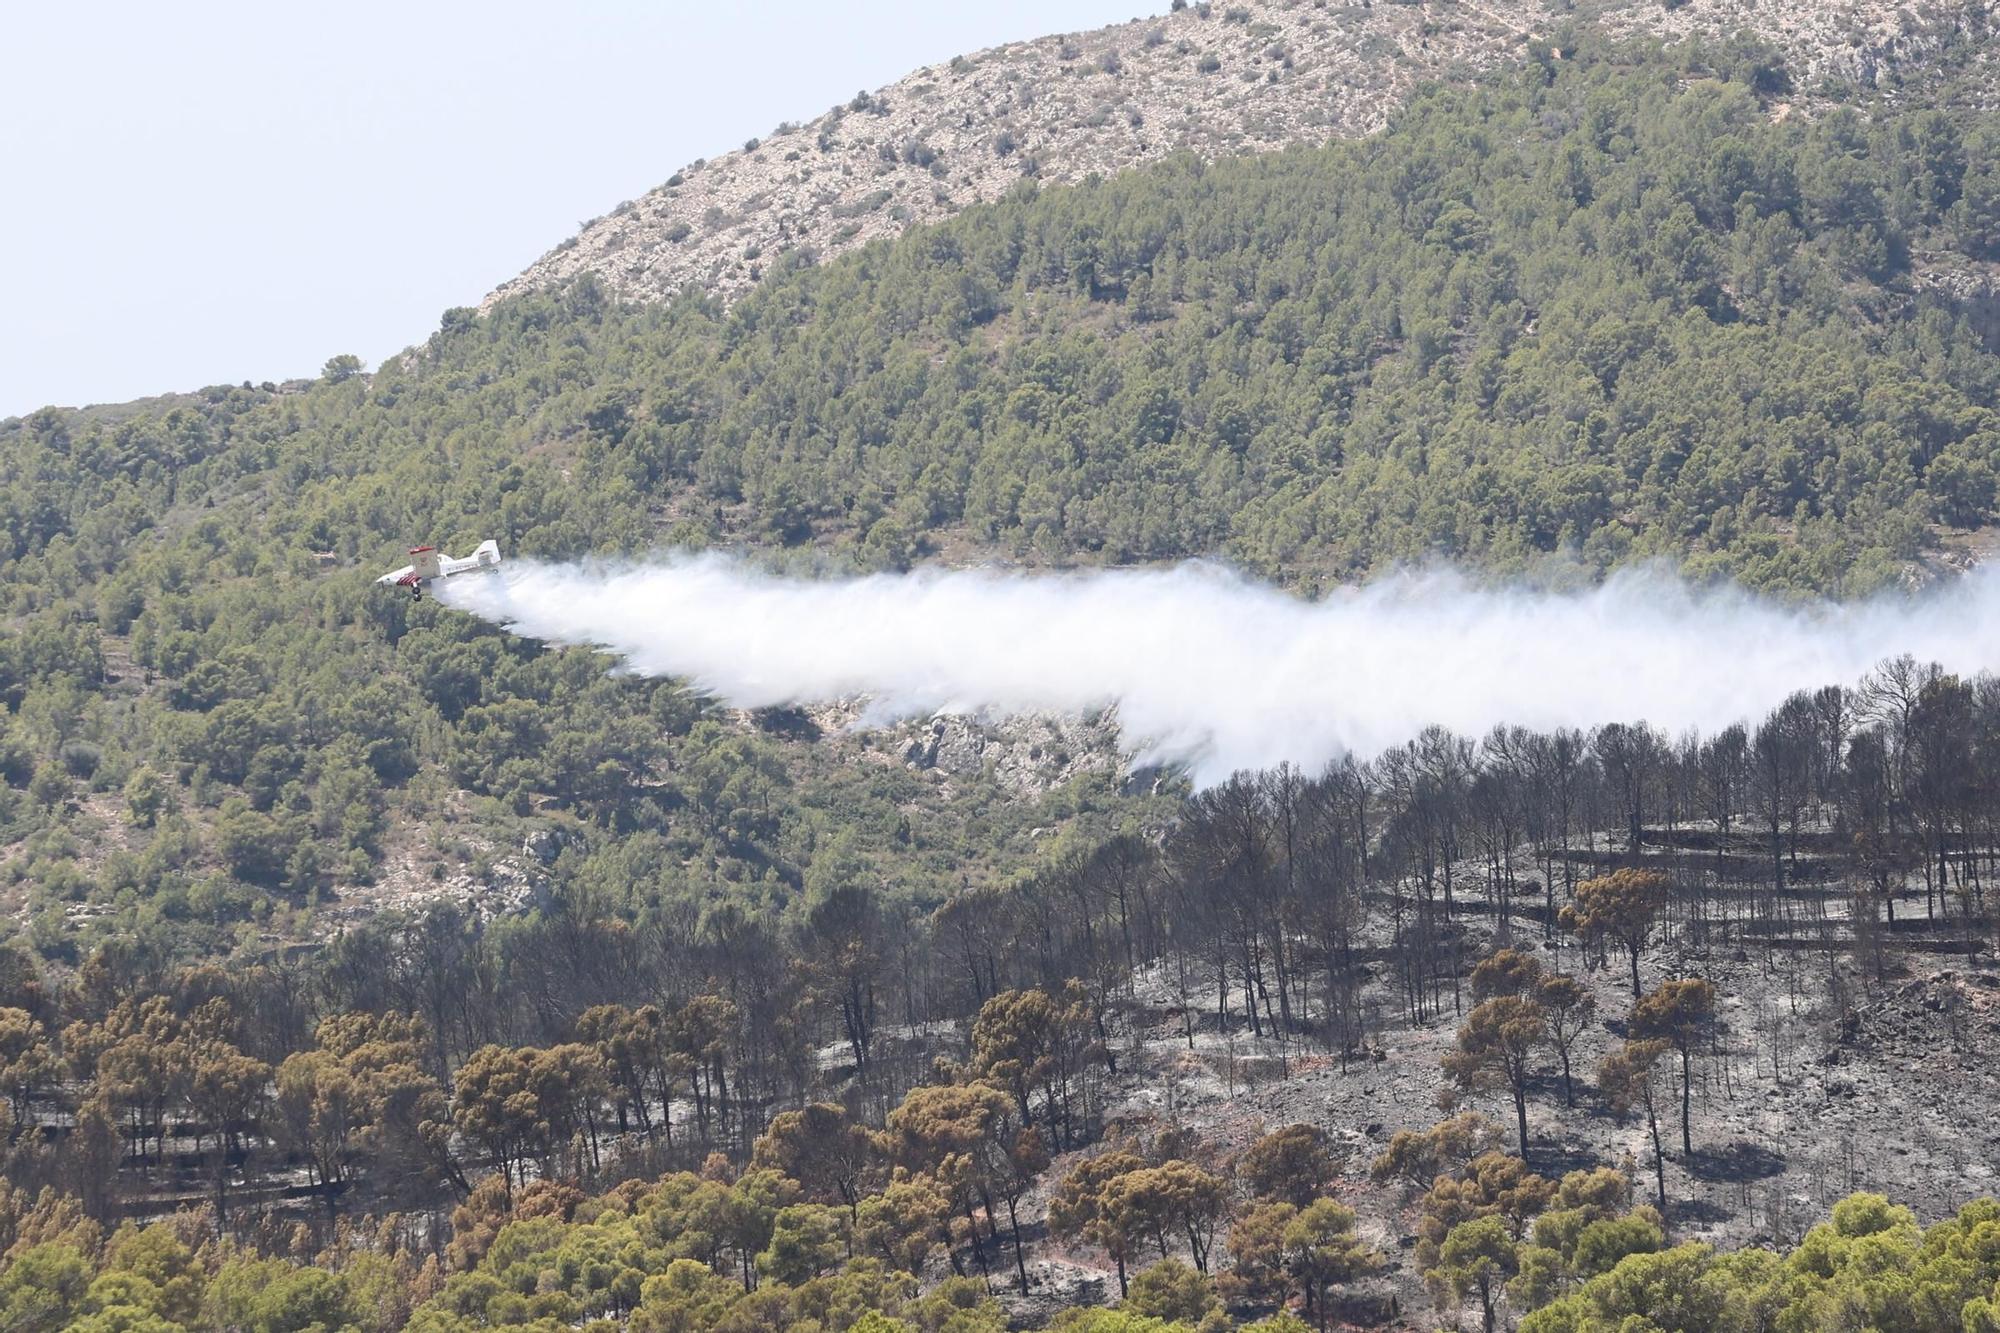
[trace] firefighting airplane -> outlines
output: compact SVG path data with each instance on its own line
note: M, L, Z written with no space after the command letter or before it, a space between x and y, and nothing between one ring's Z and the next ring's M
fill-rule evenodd
M421 546L410 551L414 559L412 564L382 575L375 581L379 584L409 587L413 600L421 601L424 586L433 581L461 574L496 568L502 563L497 541L487 540L479 545L469 557L453 558L430 546Z

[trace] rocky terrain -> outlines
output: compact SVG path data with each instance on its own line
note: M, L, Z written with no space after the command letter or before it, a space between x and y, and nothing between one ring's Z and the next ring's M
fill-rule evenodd
M878 726L869 719L864 701L848 701L811 709L815 722L824 730L847 733L869 753L933 775L942 784L989 774L1011 797L1033 799L1085 773L1123 774L1125 761L1114 717L1108 713L1089 715L1043 712L997 717L950 713Z
M1242 4L1200 4L1096 31L1008 44L923 68L803 125L786 124L737 151L678 170L660 187L596 220L488 296L484 303L593 272L623 297L650 302L690 288L730 298L749 288L778 256L794 249L825 257L1000 196L1024 177L1064 182L1117 172L1182 149L1208 157L1264 151L1378 130L1413 89L1427 81L1462 79L1524 56L1532 39L1555 36L1566 22L1597 23L1614 34L1717 38L1748 31L1783 51L1798 103L1837 87L1879 88L1991 33L1991 20L1974 0L1904 7L1873 0L1810 5L1796 0L1628 0L1579 5L1550 0L1335 4L1325 0L1261 0Z

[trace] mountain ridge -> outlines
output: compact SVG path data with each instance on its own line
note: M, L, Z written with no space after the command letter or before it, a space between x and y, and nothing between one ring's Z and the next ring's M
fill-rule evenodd
M1593 24L1613 36L1721 40L1744 33L1775 48L1803 102L1832 85L1889 91L1897 78L1994 33L1992 17L1978 0L1947 0L1920 8L1865 0L1819 7L1780 0L1610 0L1572 7L1557 0L1480 4L1443 3L1330 5L1324 0L1261 0L1257 3L1193 6L1092 31L1012 42L927 66L803 124L790 123L721 157L692 162L653 190L593 221L486 296L480 306L594 273L620 298L654 302L688 290L731 301L753 286L781 254L827 257L1001 197L1024 178L1066 182L1115 173L1181 150L1209 158L1374 133L1426 81L1460 81L1525 57L1536 42L1561 44L1565 23Z

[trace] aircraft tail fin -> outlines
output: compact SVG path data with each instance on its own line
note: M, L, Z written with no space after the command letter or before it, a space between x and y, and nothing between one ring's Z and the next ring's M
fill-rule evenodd
M501 558L497 540L489 539L480 544L473 552L473 558L479 566L499 565Z

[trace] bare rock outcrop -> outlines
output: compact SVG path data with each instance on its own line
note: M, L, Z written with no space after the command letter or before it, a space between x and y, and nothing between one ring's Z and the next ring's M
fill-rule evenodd
M825 257L1001 196L1024 176L1063 182L1115 173L1183 148L1209 158L1377 131L1420 82L1463 79L1524 55L1529 42L1571 21L1598 23L1613 33L1717 37L1748 31L1780 47L1797 86L1808 94L1830 82L1868 85L1990 35L1992 24L1979 0L1947 0L1908 8L1873 0L1612 0L1574 5L1557 0L1481 0L1340 4L1326 0L1260 0L1256 3L1193 5L1162 17L1005 45L925 68L803 125L786 125L739 151L678 170L664 185L594 221L486 298L485 303L594 272L623 298L652 301L693 289L732 299L755 283L777 255L796 249Z
M899 736L903 761L918 769L935 769L956 778L988 774L1004 789L1017 796L1037 796L1088 772L1122 773L1124 766L1116 725L1110 716L1036 712L990 720L959 714L939 714L927 722L903 725L906 735Z
M1128 778L1129 755L1113 709L1086 712L1027 711L1010 713L965 713L946 711L914 718L900 712L885 715L873 701L859 696L801 707L798 711L812 729L811 735L860 746L849 754L878 762L893 763L934 775L953 788L962 780L988 777L1012 796L1035 798L1089 772ZM1160 771L1148 768L1139 776L1149 782L1161 781Z

